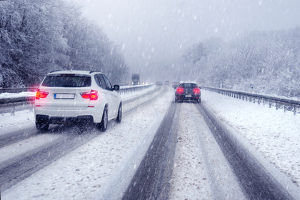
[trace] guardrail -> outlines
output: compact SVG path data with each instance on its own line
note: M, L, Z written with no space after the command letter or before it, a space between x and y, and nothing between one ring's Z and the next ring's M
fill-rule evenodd
M3 93L13 93L28 92L33 92L37 90L37 88L33 87L28 87L24 88L0 88L0 94Z
M299 113L300 107L300 101L286 98L283 98L266 95L252 93L241 91L225 89L210 87L200 87L202 88L211 91L216 92L220 94L247 101L260 104L268 104L270 108L274 106L277 110L281 108L285 111L291 111L295 114Z
M22 103L24 104L27 102L31 102L34 100L34 96L30 96L29 94L20 94L22 95L18 95L15 97L4 97L0 98L0 108L5 106L6 105L11 105L15 103L19 105ZM25 88L0 88L0 94L7 93L11 95L11 94L15 94L23 92L34 92L38 89L33 87L32 87L29 87Z
M148 84L146 85L134 85L124 86L120 86L120 90L119 91L120 93L133 92L143 89L148 88L154 85L152 84Z

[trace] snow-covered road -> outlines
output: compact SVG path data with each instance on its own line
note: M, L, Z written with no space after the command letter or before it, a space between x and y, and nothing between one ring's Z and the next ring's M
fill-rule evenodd
M3 199L130 199L253 199L261 198L270 199L292 199L288 192L300 191L292 187L284 188L280 182L269 178L269 168L258 169L266 163L273 163L277 167L286 163L295 163L291 155L297 154L298 142L290 140L299 138L296 134L298 129L297 116L239 100L204 91L203 96L203 105L188 103L177 104L173 102L174 96L174 90L165 86L161 88L152 87L127 96L123 106L124 118L120 125L111 120L107 132L101 133L94 128L52 126L47 133L38 135L34 127L34 123L31 111L20 111L11 116L11 123L2 124L0 139L0 181ZM231 135L219 126L219 122L230 126L237 139L236 143L244 147L237 149L230 139ZM256 160L256 155L251 155L257 151L264 156L265 160ZM271 126L272 122L266 122L270 116L276 128L262 127L266 125ZM285 132L283 137L281 133L274 138L275 129ZM294 145L290 150L282 142ZM276 160L273 155L287 157ZM288 165L293 170L295 165ZM279 116L281 120L277 119L274 114ZM214 121L210 115L215 116Z
M27 126L23 124L23 130L22 125L18 126L19 122L14 118L15 116L8 116L12 119L7 128L3 127L1 134L1 141L3 140L7 142L2 144L1 152L4 152L0 158L2 162L0 163L1 169L0 168L1 174L1 190L3 191L6 187L11 185L26 177L40 168L43 167L59 157L94 138L98 136L99 134L97 130L83 130L78 127L66 127L56 126L50 127L49 133L45 133L41 135L38 135L34 127L34 120L31 112L23 111L19 113L16 113L16 118L24 121L30 122ZM152 87L152 92L148 90L148 94L139 92L138 96L133 93L133 97L129 102L124 104L123 111L125 115L139 110L137 108L150 101L162 92L164 90L156 87L154 91ZM45 154L41 157L41 164L36 156L38 154ZM113 127L116 125L112 121L111 126ZM14 121L16 127L12 126ZM51 155L51 153L56 154L58 156ZM16 176L19 178L9 177L11 176ZM13 163L14 167L9 167ZM27 176L21 173L27 173ZM11 149L13 151L6 152ZM24 166L24 170L22 169L22 165Z

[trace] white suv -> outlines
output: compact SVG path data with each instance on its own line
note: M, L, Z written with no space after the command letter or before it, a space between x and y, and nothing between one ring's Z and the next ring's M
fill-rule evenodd
M69 71L57 71L49 73L42 82L36 93L35 105L34 109L36 122L36 128L40 130L47 130L50 124L56 124L63 123L67 121L79 122L84 121L91 121L97 125L102 131L105 131L109 120L115 119L120 123L122 119L122 103L121 98L118 92L119 88L119 85L114 85L113 88L108 78L102 73L98 72L67 70Z

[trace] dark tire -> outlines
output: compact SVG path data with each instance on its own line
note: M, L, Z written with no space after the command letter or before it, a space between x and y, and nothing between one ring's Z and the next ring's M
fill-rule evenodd
M36 129L42 131L47 131L49 128L49 124L47 123L36 122Z
M122 119L122 104L120 104L119 107L118 111L118 115L116 119L117 122L120 123L121 123Z
M102 116L102 119L99 125L98 124L98 128L101 130L99 131L105 132L107 130L108 120L108 113L107 108L105 108Z
M201 104L201 99L198 99L198 103Z

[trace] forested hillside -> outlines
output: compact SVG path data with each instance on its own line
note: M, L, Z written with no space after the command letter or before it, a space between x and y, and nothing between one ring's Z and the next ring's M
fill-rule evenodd
M238 39L228 42L224 42L218 39L212 39L198 43L187 51L181 60L182 70L186 72L179 73L187 77L192 77L205 85L263 93L287 96L290 97L296 96L300 98L300 27L286 31L266 32L254 32Z
M127 67L122 56L119 52L115 45L113 45L99 27L91 23L83 17L79 8L62 0L36 0L32 1L28 0L8 0L6 1L0 1L0 87L18 87L29 86L39 83L40 79L50 71L64 69L73 69L94 70L103 71L115 82L121 81L122 77L127 71Z

